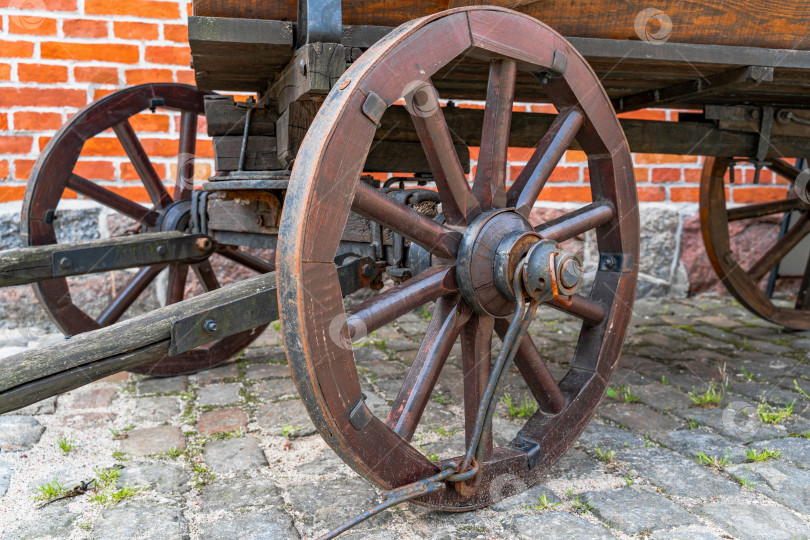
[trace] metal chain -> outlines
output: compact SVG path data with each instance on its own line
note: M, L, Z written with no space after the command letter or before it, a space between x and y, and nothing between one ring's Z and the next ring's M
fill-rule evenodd
M538 307L538 301L532 297L530 301L525 301L522 275L526 261L522 261L515 273L513 284L516 297L520 299L517 310L511 321L478 408L472 436L463 460L460 464L455 461L449 461L443 464L440 472L428 478L382 493L383 502L362 513L319 538L319 540L333 539L347 530L388 508L431 493L446 488L447 482L480 482L485 448L483 442L483 433L491 424L498 398L502 389L503 376L509 369L519 348L520 343Z

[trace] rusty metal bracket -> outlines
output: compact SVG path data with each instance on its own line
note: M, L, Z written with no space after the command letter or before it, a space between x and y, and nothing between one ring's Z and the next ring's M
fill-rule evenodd
M342 11L341 0L299 0L297 6L296 43L296 49L306 44L320 42L340 43L342 34Z

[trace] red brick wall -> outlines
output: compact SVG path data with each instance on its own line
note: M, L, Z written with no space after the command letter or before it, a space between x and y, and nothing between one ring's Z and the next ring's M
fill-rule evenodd
M20 200L33 163L57 128L85 104L117 88L147 82L169 82L194 83L186 32L186 21L191 8L189 2L169 0L12 0L0 10L0 202ZM634 160L640 200L648 202L697 202L701 158L636 154ZM79 173L146 200L120 146L110 133L105 138L86 144L79 166ZM172 156L176 153L173 140L178 132L177 117L165 113L151 114L139 115L133 122L159 171L169 182L175 171ZM543 199L551 201L588 201L587 164L581 152L569 152L543 192ZM733 187L733 202L745 202L783 197L784 187L775 187L771 173L763 173L762 186L751 186L753 174L749 170L740 174L744 181ZM209 141L202 141L197 148L202 157L196 170L199 178L210 175L212 150ZM512 149L510 177L514 179L531 152L524 149ZM671 121L677 113L673 111L642 111L627 116ZM546 111L548 107L535 107L539 111Z

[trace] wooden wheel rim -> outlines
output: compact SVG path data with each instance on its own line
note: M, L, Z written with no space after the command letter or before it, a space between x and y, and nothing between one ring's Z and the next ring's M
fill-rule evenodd
M731 158L721 158L707 157L704 165L700 187L700 210L701 232L709 259L717 275L730 293L750 311L771 322L789 328L801 330L810 330L810 311L776 306L759 287L759 280L755 280L734 257L731 247L724 178L726 171L732 162ZM794 172L788 167L780 167L772 169L779 174L795 180ZM807 212L805 204L805 216Z
M28 246L57 244L53 222L47 212L56 210L71 177L83 146L86 141L158 103L160 108L186 112L204 116L203 97L211 93L200 91L189 85L165 83L140 85L112 93L84 107L63 126L50 141L37 160L32 170L24 197L21 224L21 236ZM259 336L263 327L223 339L191 351L134 368L135 372L160 376L166 376L192 372L211 367L224 362ZM40 303L56 326L67 335L74 335L100 328L99 323L73 303L66 278L57 278L35 284L34 290Z
M585 119L577 140L589 155L593 200L609 201L616 208L610 221L597 229L600 252L620 261L613 271L599 269L591 298L608 313L602 324L582 330L573 367L559 385L567 400L563 411L554 416L537 413L520 432L537 441L543 457L529 469L526 453L517 447L499 447L484 467L483 488L467 498L450 489L419 499L417 503L443 510L466 510L488 505L513 492L487 488L496 477L508 474L527 485L532 483L572 444L592 416L617 361L631 313L636 283L638 251L638 220L635 185L628 146L609 101L591 68L561 36L533 18L501 8L477 7L452 10L406 23L378 42L344 74L326 100L307 135L296 160L282 218L277 263L277 274L283 335L296 385L317 429L334 451L360 474L388 489L435 474L439 468L379 419L372 416L360 430L351 425L350 415L361 399L361 389L351 348L339 343L351 342L345 325L339 340L329 336L331 323L346 317L333 261L364 163L344 158L367 155L376 125L362 110L371 91L391 106L413 81L426 80L456 57L470 51L491 56L513 58L520 63L550 69L557 50L567 56L566 74L553 84L557 106L578 105Z

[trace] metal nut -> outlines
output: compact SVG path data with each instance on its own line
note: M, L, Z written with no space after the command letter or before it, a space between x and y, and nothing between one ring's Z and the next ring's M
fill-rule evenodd
M608 268L614 268L616 265L616 261L615 257L611 256L609 256L605 258L605 267Z
M163 256L167 253L167 249L165 245L158 245L155 249L156 253L161 256Z
M206 237L207 238L200 238L196 240L195 245L196 248L203 251L206 251L210 250L213 244L211 239Z
M205 331L210 332L212 333L217 331L218 330L218 326L216 321L212 319L208 319L210 320L205 321L203 327Z
M72 262L69 258L65 257L64 257L60 259L59 263L58 263L60 268L66 269L71 267L72 266Z

